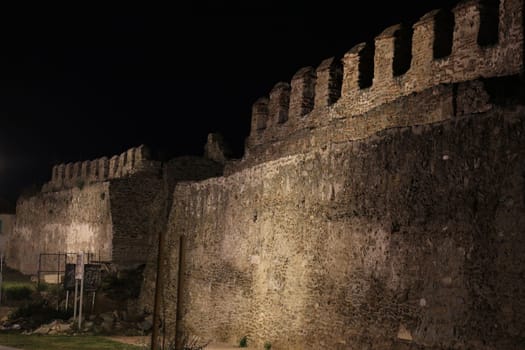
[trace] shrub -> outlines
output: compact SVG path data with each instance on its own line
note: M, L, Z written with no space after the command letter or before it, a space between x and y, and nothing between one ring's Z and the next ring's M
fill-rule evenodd
M17 321L25 318L26 328L33 329L43 324L45 324L57 319L68 320L72 315L72 311L55 310L57 309L48 305L46 300L27 304L20 307L8 315L8 321Z
M39 282L41 283L37 284L37 291L41 292L43 291L47 291L49 288L49 284L48 284L44 282Z
M2 288L2 299L8 301L17 301L26 300L30 299L33 292L33 288L29 285L25 284L5 284Z
M77 179L76 184L77 187L81 190L83 189L85 185L85 181L82 179Z
M247 336L243 336L240 340L239 343L239 347L243 348L247 347Z
M270 342L269 343L268 341L264 343L264 349L266 350L270 350L272 346Z

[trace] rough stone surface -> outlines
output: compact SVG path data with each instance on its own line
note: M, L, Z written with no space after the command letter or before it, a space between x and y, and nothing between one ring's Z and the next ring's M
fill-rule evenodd
M204 158L182 157L161 165L149 160L147 149L140 147L109 158L58 165L52 169L52 179L38 195L18 201L16 226L10 249L20 269L30 270L37 252L48 249L100 249L126 264L147 262L140 301L129 306L131 314L152 309L156 275L157 237L167 238L161 262L162 322L171 337L177 325L185 334L216 342L235 343L245 335L257 348L270 341L273 349L446 350L523 350L525 342L525 82L523 78L523 0L500 0L498 10L481 1L462 1L451 11L448 23L440 10L425 15L414 25L411 40L407 40L407 28L392 25L375 38L373 50L363 43L354 47L342 58L343 68L333 59L324 60L317 68L301 68L291 81L276 83L267 97L259 98L252 108L252 124L242 160L228 160L212 135ZM497 42L484 46L486 29L488 11L500 20ZM181 323L176 324L178 285L182 296ZM179 237L185 236L184 255L179 267ZM450 39L435 30L449 24Z
M209 159L219 163L224 164L229 157L231 156L231 152L229 148L226 144L221 134L215 133L210 133L207 138L207 142L205 146L204 152L204 156Z
M18 216L13 234L9 240L6 264L11 267L17 269L26 274L33 274L37 272L40 253L77 252L82 251L94 253L102 259L111 259L112 253L112 223L109 200L109 182L103 182L81 188L76 188L50 193L41 193L29 198L22 198L18 200L17 207ZM49 260L50 265L46 265L47 260L44 260L43 270L56 270L57 263L55 258Z
M315 70L305 69L290 83L277 83L268 96L254 104L251 131L242 160L225 162L225 176L201 181L176 184L168 224L163 276L163 300L168 329L174 329L179 269L182 273L182 329L207 339L232 342L247 334L258 346L269 340L276 349L523 349L525 337L522 315L525 308L525 269L521 252L524 247L524 109L522 0L499 1L499 39L493 46L480 46L477 41L483 26L480 3L466 0L454 8L450 54L434 59L435 22L438 10L424 16L414 26L409 69L399 73L400 61L400 26L392 26L376 38L373 56L362 43L345 54L340 99L333 99L338 67L327 61ZM141 302L145 309L151 309L154 270L149 269ZM179 267L179 236L186 236L185 258ZM320 96L311 96L313 80ZM361 87L361 80L371 81L371 86Z
M366 74L373 74L373 85L362 89L358 82L364 78L362 66L365 59L361 54L366 45L359 44L348 52L342 60L344 65L341 96L332 109L326 107L326 99L324 91L330 90L331 84L326 75L337 75L338 67L328 65L324 60L317 70L316 100L313 110L302 118L288 118L288 100L280 97L287 95L282 92L286 83L279 83L270 93L269 122L267 128L252 128L247 143L247 154L258 154L261 148L279 141L285 141L306 130L323 125L326 121L339 115L363 115L385 104L439 85L459 83L480 78L507 76L521 73L523 66L523 0L500 0L499 13L492 14L500 17L498 42L490 46L480 46L477 41L481 26L480 13L480 3L475 1L463 1L453 10L455 23L451 45L451 53L443 58L433 58L433 47L436 40L435 23L438 12L434 11L422 17L414 26L412 39L410 68L402 75L394 76L392 66L396 63L395 46L396 34L400 26L392 26L375 38L375 55L369 58L374 68ZM392 127L391 123L386 123L383 128Z
M165 222L166 188L164 188L164 182L160 177L140 176L117 179L110 182L109 195L112 224L112 255L110 261L125 267L145 263L149 255L153 242L159 236L159 230L163 230Z
M335 144L261 164L227 176L194 183L181 183L176 185L168 232L168 265L164 299L168 318L173 323L175 316L178 250L178 234L187 235L186 258L183 264L183 326L186 331L214 341L234 341L246 335L260 345L269 340L276 349L451 349L522 349L525 332L524 229L525 109L496 109L427 126L405 127L388 130L365 140Z
M52 180L42 192L28 197L20 197L17 203L17 211L19 218L8 240L7 265L28 274L37 274L40 253L77 253L81 251L91 255L93 259L111 262L118 268L126 268L145 263L153 258L151 249L155 247L160 232L164 231L171 201L169 196L176 182L182 180L198 180L222 174L224 165L214 161L197 157L178 157L164 164L150 159L146 148L141 146L129 150L114 160L113 165L121 175L109 179L104 176L108 162L106 157L91 163L100 165L101 172L94 175L89 173L87 164L82 167L85 182L78 182L76 186L71 188L65 185L59 188L57 178L61 166L54 166L52 173ZM40 260L40 270L49 270L64 269L63 260L58 262L55 256L49 256Z

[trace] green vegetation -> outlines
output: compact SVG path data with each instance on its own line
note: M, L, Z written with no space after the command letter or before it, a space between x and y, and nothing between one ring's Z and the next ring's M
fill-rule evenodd
M270 342L269 343L268 341L264 343L264 349L266 350L270 350L272 346Z
M3 266L2 276L1 303L4 306L18 306L21 302L29 300L33 297L33 295L36 290L36 284L30 280L30 276L23 274L16 270L8 268L7 266Z
M76 184L77 187L81 190L83 189L85 185L85 181L82 179L77 179Z
M50 287L50 285L49 284L44 282L39 282L41 283L37 284L37 288L36 289L40 292L48 291Z
M103 337L91 336L44 336L0 333L0 344L7 346L14 347L26 350L140 350L141 348L136 346L119 343Z
M49 306L45 300L41 300L41 301L28 304L20 307L11 313L8 318L8 321L14 322L18 320L24 320L23 328L28 329L34 329L43 324L48 323L55 319L68 320L72 315L71 309L67 312L62 310L58 310L54 307Z
M34 283L26 282L9 282L7 281L2 283L2 305L13 301L17 301L26 300L30 299L32 294L35 290L35 286Z
M239 347L243 348L247 347L247 336L243 336L240 340L239 343Z

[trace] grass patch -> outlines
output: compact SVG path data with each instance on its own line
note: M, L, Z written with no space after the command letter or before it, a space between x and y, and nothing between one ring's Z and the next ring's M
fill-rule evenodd
M3 281L2 286L4 289L19 288L24 287L32 290L36 290L36 284L32 282L16 281Z
M138 350L143 349L140 347L116 342L100 336L46 336L32 335L12 334L0 333L0 344L2 345L14 347L26 350Z

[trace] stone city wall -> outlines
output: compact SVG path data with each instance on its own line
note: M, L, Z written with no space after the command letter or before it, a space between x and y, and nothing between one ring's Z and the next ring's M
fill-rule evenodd
M112 236L113 224L110 211L109 196L109 182L102 182L79 188L75 188L54 192L42 193L26 198L20 198L17 203L17 218L13 233L9 240L6 261L7 265L26 274L37 274L40 253L76 253L83 251L105 260L111 260L112 254ZM56 262L51 266L41 266L44 270L56 269Z
M105 157L89 161L81 161L64 164L55 165L52 169L51 180L43 186L42 191L45 192L56 191L77 186L82 186L90 183L99 182L120 178L142 172L150 172L154 173L160 171L159 163L151 160L149 150L146 146L142 145L135 148L131 148L119 155L115 155L109 158Z
M252 111L252 125L243 159L225 162L225 177L176 184L168 224L163 276L163 306L168 332L175 330L178 270L182 271L181 327L185 333L216 341L236 343L245 335L255 347L269 341L274 349L523 349L525 300L523 248L525 147L523 93L523 4L521 0L462 1L451 11L433 11L409 28L394 25L375 38L375 45L359 44L348 52L342 60L326 59L317 69L301 68L289 83L277 83L268 96L255 101ZM179 267L179 236L186 237L184 260ZM150 287L141 298L143 308L151 309ZM154 275L147 274L145 285L153 287Z
M180 183L175 188L167 235L164 299L167 330L174 330L177 296L178 236L186 235L185 258L182 264L182 326L185 332L206 339L236 343L246 335L253 346L260 347L268 340L274 349L507 349L522 349L525 332L525 266L523 229L525 225L525 167L525 109L521 107L498 108L429 125L392 128L364 140L334 143L244 169L228 176L197 182Z
M247 148L242 167L268 160L258 158L260 151L274 143L288 140L298 133L304 133L328 122L335 118L361 116L389 102L444 84L458 83L475 79L521 74L523 67L523 0L503 0L498 1L461 1L452 11L436 10L425 15L411 27L400 25L391 26L375 37L374 44L362 43L355 46L340 60L333 58L326 59L315 69L311 67L301 68L293 77L290 83L278 82L268 96L259 99L253 104L251 131L246 143ZM371 119L376 131L394 126L392 122L381 123ZM420 118L411 121L408 114L399 126L419 124ZM369 136L370 132L351 134L352 138ZM274 159L282 155L273 152Z
M16 211L18 216L12 237L9 240L8 256L7 264L27 274L35 274L39 268L45 270L55 270L58 265L56 258L47 258L39 262L39 256L43 253L77 253L81 251L91 254L94 260L110 261L121 267L128 267L146 262L154 237L158 237L160 212L165 212L167 190L164 185L161 163L150 159L149 150L144 146L139 146L109 159L105 157L95 160L57 165L53 167L51 180L44 185L40 193L30 196L23 196L18 199Z

